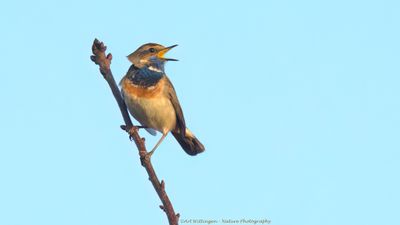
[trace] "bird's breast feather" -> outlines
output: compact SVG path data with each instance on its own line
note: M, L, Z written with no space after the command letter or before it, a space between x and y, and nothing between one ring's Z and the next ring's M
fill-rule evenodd
M122 88L125 95L128 95L132 97L141 98L153 98L157 97L161 94L163 93L164 83L165 85L165 81L166 80L162 79L154 85L153 86L143 87L145 86L136 85L130 80L126 78L122 80L121 85Z

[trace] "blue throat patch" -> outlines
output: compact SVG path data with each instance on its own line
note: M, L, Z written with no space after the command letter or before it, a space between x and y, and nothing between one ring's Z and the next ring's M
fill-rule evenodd
M131 81L136 85L144 87L150 87L156 85L160 79L164 76L164 69L162 68L157 67L153 66L153 68L155 68L160 71L151 70L148 66L145 66L141 68L135 67L137 66L133 65L129 68L127 76L129 79Z

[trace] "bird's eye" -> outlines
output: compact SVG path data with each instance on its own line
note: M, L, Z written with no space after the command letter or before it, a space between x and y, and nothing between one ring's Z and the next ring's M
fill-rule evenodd
M154 48L150 48L149 50L152 54L153 52L154 54L155 50Z

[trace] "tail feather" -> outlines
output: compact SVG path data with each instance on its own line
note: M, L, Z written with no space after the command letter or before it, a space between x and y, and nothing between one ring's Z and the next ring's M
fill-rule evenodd
M185 136L182 135L178 132L172 132L173 135L178 142L185 151L188 154L193 156L199 154L199 153L204 152L205 149L201 142L187 129L186 128L186 132Z

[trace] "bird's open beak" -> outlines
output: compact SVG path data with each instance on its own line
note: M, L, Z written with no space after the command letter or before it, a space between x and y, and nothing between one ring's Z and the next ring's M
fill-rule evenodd
M164 58L164 56L168 51L177 46L178 45L174 45L167 47L159 51L157 55L158 57L159 58L163 60L170 61L179 61L176 59L168 58Z

